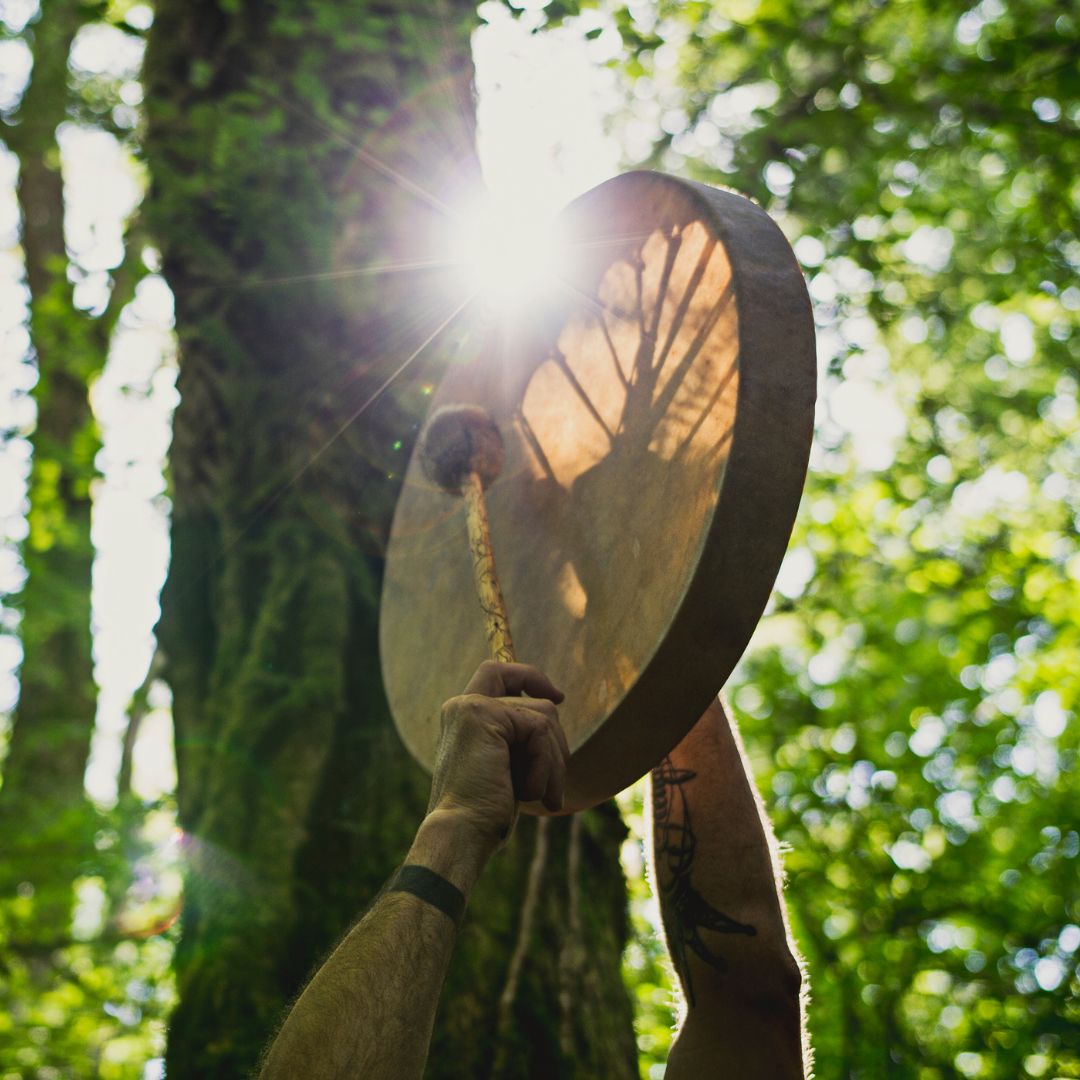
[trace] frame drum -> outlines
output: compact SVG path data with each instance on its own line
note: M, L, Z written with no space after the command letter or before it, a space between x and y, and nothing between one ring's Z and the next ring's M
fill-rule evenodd
M558 302L512 340L506 334L449 368L430 405L479 404L497 421L505 444L504 470L487 492L494 551L519 658L544 670L567 695L559 711L572 750L565 809L578 810L608 798L649 771L682 740L720 690L748 643L766 604L787 545L803 487L812 433L816 381L813 319L803 275L780 229L756 204L736 194L650 172L632 172L603 183L572 203L562 215L572 247ZM426 480L414 451L396 509L388 551L380 620L380 645L385 686L398 729L410 751L429 771L434 763L441 703L461 690L487 652L465 535L464 504Z

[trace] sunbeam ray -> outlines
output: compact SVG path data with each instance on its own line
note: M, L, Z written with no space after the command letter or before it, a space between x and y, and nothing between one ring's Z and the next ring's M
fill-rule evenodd
M309 273L261 278L224 280L214 283L223 288L256 288L312 282L349 279L354 277L377 276L444 269L454 265L454 260L447 258L427 258L323 271L316 271Z
M455 219L458 214L443 201L409 178L400 173L357 142L351 132L342 131L337 127L315 117L295 103L266 87L262 87L263 92L306 123L332 137L355 152L358 158L373 169L440 213Z
M370 406L374 404L435 339L461 314L474 298L475 294L469 294L429 335L379 386L349 417L338 429L313 455L304 467L290 483L295 483L303 474Z
M259 509L243 531L247 530L262 515L271 509L309 470L364 412L372 406L440 334L461 314L474 298L471 294L463 300L421 343L348 417L277 492Z

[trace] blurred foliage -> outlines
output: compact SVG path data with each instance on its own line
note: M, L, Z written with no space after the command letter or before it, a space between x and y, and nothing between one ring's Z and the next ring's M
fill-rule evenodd
M43 899L29 882L21 886L16 897L0 904L0 1076L57 1080L138 1080L153 1074L146 1066L164 1053L166 1021L175 997L170 967L180 895L180 878L176 845L169 842L176 810L169 804L146 804L130 795L109 811L84 806L57 823L57 833L93 831L94 857L87 860L74 884L75 905L70 921L44 927L39 909ZM38 858L49 858L47 845L38 845Z
M623 845L622 860L628 887L628 899L631 922L631 940L623 955L623 978L632 995L635 1015L634 1023L642 1077L648 1079L661 1075L680 1017L681 1001L671 961L659 931L661 920L658 901L647 868L650 839L647 813L648 781L643 779L619 795L617 800L629 834Z
M630 104L616 122L628 147L664 169L747 192L781 221L807 274L818 323L822 399L808 487L776 602L730 688L778 834L788 847L789 907L810 971L817 1075L830 1077L992 1078L1080 1076L1077 865L1080 792L1075 780L1080 657L1080 451L1076 371L1080 88L1076 11L1046 0L982 0L980 4L728 0L710 4L662 2L607 11L625 46L616 61Z
M142 802L121 782L121 799L109 809L86 799L83 782L97 707L91 648L91 501L98 478L99 432L89 404L90 388L102 371L120 315L145 272L140 238L132 221L112 263L102 266L93 235L81 237L68 216L70 186L83 178L61 175L61 127L107 132L135 151L139 32L123 20L137 5L46 0L41 4L0 2L0 40L5 64L0 139L18 163L19 246L26 289L6 300L23 326L4 325L13 366L30 370L7 381L25 391L6 404L0 452L32 462L18 519L0 521L0 554L5 562L0 627L18 641L20 697L12 716L0 716L0 753L4 753L0 818L0 1077L140 1079L149 1060L161 1053L172 988L169 961L180 885L169 843L174 815L172 807ZM13 249L13 221L3 225Z

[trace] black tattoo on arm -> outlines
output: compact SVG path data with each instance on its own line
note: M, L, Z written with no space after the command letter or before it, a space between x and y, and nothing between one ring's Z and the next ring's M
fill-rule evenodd
M408 892L443 912L454 922L455 926L460 926L466 906L466 899L463 893L445 878L425 866L406 864L399 868L390 880L386 888L386 892Z
M657 882L661 895L661 906L673 963L684 983L689 1007L696 1005L688 958L688 949L718 971L725 971L727 966L723 957L711 951L702 937L702 930L731 934L756 935L756 929L751 925L738 922L715 908L694 888L691 876L697 840L693 830L685 786L698 775L693 770L676 768L668 756L652 772L652 804Z

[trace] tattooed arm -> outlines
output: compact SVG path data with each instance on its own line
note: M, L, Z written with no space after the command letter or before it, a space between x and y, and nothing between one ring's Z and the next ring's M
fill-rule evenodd
M336 1080L373 1076L384 1080L417 1080L423 1073L441 989L456 936L457 918L484 865L511 829L517 800L541 800L549 810L561 809L568 751L554 706L563 696L535 667L484 663L462 695L443 705L442 726L428 814L418 832L402 870L316 974L293 1007L267 1054L260 1080Z
M654 867L668 947L683 988L687 1012L669 1056L667 1080L694 1080L717 1077L723 1080L802 1080L805 1075L800 968L788 931L769 826L745 762L734 726L716 699L687 737L652 774Z

